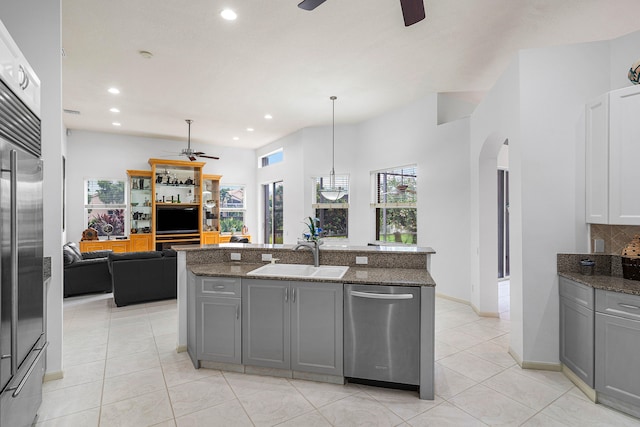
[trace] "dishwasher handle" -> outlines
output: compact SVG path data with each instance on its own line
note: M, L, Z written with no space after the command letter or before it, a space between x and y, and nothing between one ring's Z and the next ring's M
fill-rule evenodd
M350 291L350 295L357 297L374 299L397 300L404 300L413 299L414 295L412 294L391 294L375 293L355 291Z

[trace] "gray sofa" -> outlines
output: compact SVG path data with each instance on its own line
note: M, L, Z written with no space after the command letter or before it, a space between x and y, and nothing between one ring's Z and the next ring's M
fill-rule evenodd
M108 257L111 252L110 250L98 251L81 253L75 243L69 242L63 246L64 281L63 292L64 297L101 292L112 292L112 282L108 267Z
M162 251L134 252L126 253L109 253L108 266L111 276L115 304L119 307L132 304L172 298L177 298L177 259L176 252L170 248Z

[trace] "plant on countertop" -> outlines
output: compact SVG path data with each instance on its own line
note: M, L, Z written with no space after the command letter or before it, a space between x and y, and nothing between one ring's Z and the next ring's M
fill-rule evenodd
M308 227L308 231L303 233L304 239L308 241L319 241L323 230L319 227L316 226L317 218L308 217L307 221L303 223Z

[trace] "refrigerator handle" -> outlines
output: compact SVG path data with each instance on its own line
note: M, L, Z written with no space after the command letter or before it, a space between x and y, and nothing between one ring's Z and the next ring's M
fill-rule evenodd
M7 389L10 391L14 391L11 397L18 397L24 386L30 377L43 354L44 354L49 344L48 340L43 346L37 349L38 353L36 357L30 366L25 375L18 385L15 387L11 387Z
M10 150L10 246L10 266L11 288L11 374L16 375L18 368L18 344L17 340L18 330L18 271L17 218L17 150Z

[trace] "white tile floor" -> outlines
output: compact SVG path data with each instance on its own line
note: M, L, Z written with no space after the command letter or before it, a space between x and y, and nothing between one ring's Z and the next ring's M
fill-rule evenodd
M466 305L439 298L436 302L436 332L435 401L418 400L417 393L354 385L337 385L223 372L203 369L196 371L185 353L175 353L177 313L175 300L116 308L109 294L64 300L64 379L46 383L37 426L89 427L94 426L289 426L530 426L640 426L640 421L589 401L559 372L521 370L507 353L509 328L508 311L504 311L502 318L480 318ZM508 283L502 287L501 294L508 291Z

